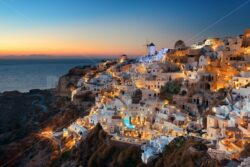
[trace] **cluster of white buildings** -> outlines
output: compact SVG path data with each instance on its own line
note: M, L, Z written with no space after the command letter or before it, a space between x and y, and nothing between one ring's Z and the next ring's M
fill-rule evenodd
M207 137L215 142L220 150L224 151L228 153L236 153L242 150L245 144L249 143L250 135L250 90L250 85L246 88L233 89L231 94L225 99L225 104L220 106L214 107L212 109L214 113L213 115L208 115L207 120Z
M143 162L146 163L147 163L154 158L159 154L163 152L165 148L165 146L169 144L174 138L172 137L160 136L160 137L150 140L149 142L143 145L142 146L143 153L142 153L141 157Z
M115 63L106 70L98 73L91 71L86 75L82 77L77 84L77 89L73 90L71 99L74 101L75 96L83 92L90 91L95 94L95 104L92 108L90 114L82 119L82 123L74 123L67 129L81 135L86 134L88 128L93 127L99 122L105 131L114 136L113 140L125 141L134 144L142 145L143 151L142 158L144 162L148 162L153 156L159 154L172 139L177 136L193 135L210 141L220 150L232 153L238 152L242 149L244 144L250 142L250 61L246 46L250 45L249 38L246 38L247 34L235 37L229 37L224 39L212 38L208 39L203 42L195 44L188 48L178 47L174 49L163 49L157 52L156 47L153 43L147 45L148 49L148 54L129 63L125 54ZM171 100L164 99L160 98L163 87L168 83L176 80L180 81L181 85L179 93L175 94ZM219 95L219 90L226 89L230 90L224 101L223 105L214 105ZM204 117L204 112L209 110L213 106L212 113ZM106 62L102 62L98 68L105 67ZM204 120L206 120L206 125L203 124Z

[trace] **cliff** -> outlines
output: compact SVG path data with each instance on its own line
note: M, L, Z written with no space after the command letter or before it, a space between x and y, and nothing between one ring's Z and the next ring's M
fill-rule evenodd
M59 156L60 148L48 139L41 138L38 134L45 129L49 128L54 131L58 131L67 126L78 118L88 114L88 108L85 108L72 104L69 98L59 96L55 96L54 90L32 90L28 93L10 92L5 92L0 95L0 166L42 166L50 166L51 162Z
M158 167L214 167L219 166L218 162L210 157L208 153L207 152L207 148L205 144L203 144L201 140L196 138L184 137L181 136L176 138L167 145L164 152L156 159L147 166Z
M56 89L57 93L58 96L62 96L69 97L71 96L71 90L72 88L76 88L77 83L81 77L85 75L91 68L91 66L78 66L69 70L69 72L65 75L64 75L59 78L58 85Z

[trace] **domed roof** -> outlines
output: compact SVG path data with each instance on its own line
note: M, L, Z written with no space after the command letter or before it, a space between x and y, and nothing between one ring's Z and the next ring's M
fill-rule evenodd
M126 54L124 54L120 56L120 62L124 62L124 61L128 60L128 58Z
M121 55L121 57L128 57L126 56L128 55L125 54Z
M125 60L129 58L126 56L128 55L124 54L120 56L120 59L124 59Z
M179 40L175 43L175 46L174 44L175 49L184 49L186 46L184 42L185 41Z
M153 46L155 46L155 44L151 42L151 43L147 45L148 47Z

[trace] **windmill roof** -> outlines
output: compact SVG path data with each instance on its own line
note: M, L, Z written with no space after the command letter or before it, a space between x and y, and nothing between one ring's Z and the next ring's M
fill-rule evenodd
M155 46L155 44L151 42L151 43L146 46Z

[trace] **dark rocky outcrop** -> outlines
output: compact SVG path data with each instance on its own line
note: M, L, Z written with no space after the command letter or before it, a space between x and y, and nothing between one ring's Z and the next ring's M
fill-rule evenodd
M16 91L4 92L0 97L0 143L5 144L9 143L15 140L21 139L32 132L36 130L40 129L41 125L48 117L48 116L52 114L51 109L51 105L54 100L53 91L51 90L46 90L42 91L38 90L32 90L27 93L21 93Z
M85 75L91 68L91 66L78 66L69 70L68 74L64 75L59 78L59 80L57 88L57 95L62 96L70 97L72 88L76 88L77 83L81 77Z
M245 145L245 147L240 154L240 155L242 158L249 157L250 157L250 143L249 143Z
M177 137L168 145L166 146L165 150L159 157L149 164L146 166L159 167L214 167L218 166L218 165L217 161L211 158L207 152L207 148L205 144L203 144L201 140L196 138L184 137Z
M10 92L6 92L0 95L0 164L4 166L49 166L53 159L58 157L59 148L54 146L49 140L45 140L37 136L43 129L50 128L55 131L59 131L80 117L88 114L88 108L84 108L81 106L77 106L72 103L69 98L57 96L55 96L54 90L32 90L28 93Z

